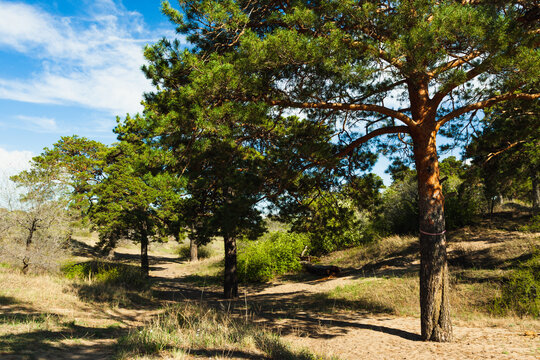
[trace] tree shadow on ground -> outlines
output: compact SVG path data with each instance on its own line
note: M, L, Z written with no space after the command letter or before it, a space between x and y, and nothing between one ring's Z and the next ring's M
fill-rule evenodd
M103 257L103 255L96 247L92 246L89 245L82 241L77 240L73 238L71 238L70 242L72 255L77 256L90 258L99 257Z
M186 262L175 256L165 256L149 255L149 265L159 265L165 263L173 263L182 264ZM140 254L136 254L124 253L115 251L113 259L117 261L124 262L140 262Z
M103 359L112 357L116 344L114 340L125 333L128 330L119 328L97 328L82 326L72 324L68 324L62 330L39 330L16 334L11 334L0 336L0 357L3 359L52 359ZM107 342L95 340L112 340Z
M20 302L16 299L12 297L0 295L0 305L11 305L19 303Z
M501 248L488 248L476 250L461 250L452 252L448 259L448 264L453 267L459 269L479 269L494 270L499 269L506 270L515 268L524 262L532 258L533 254L530 252L524 251L515 257L510 257L505 248L499 247Z
M0 335L0 358L4 360L13 359L80 359L84 360L109 358L113 356L116 342L116 338L126 333L128 329L116 326L102 327L94 327L78 325L74 321L66 322L61 315L47 312L42 312L19 302L11 302L11 305L4 306L0 315L0 322L4 335Z
M179 277L174 279L162 277L152 277L152 281L154 285L152 292L155 297L161 300L178 302L179 301L187 300L191 301L195 300L206 301L214 300L213 301L221 300L223 293L217 289L220 284L215 276L205 276L191 275L189 276Z
M394 314L394 309L380 302L374 302L364 299L356 300L334 299L323 293L307 294L300 292L295 293L263 295L254 295L247 298L248 310L256 318L263 319L262 323L266 326L277 329L280 334L292 334L316 338L331 338L345 334L352 329L364 329L382 332L412 340L420 340L419 335L398 329L362 323L367 315L388 314ZM246 309L242 307L242 302L240 299L233 311L237 311L241 317ZM342 309L347 309L347 315L340 313ZM331 320L324 318L331 315ZM354 316L349 312L355 311Z

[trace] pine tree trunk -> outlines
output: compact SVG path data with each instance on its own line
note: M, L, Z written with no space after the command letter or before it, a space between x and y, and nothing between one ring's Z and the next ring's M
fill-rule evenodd
M229 299L238 298L238 288L237 267L236 244L236 239L228 236L224 236L225 256L224 286L224 298Z
M146 232L147 231L143 231L141 235L141 269L144 274L148 276L149 274L149 269L148 248L148 236Z
M439 178L439 166L435 139L436 131L418 136L414 140L414 150L416 166L418 177L420 244L421 260L420 271L421 336L423 340L445 342L452 340L452 330L449 307L449 284L446 245L444 210L444 199Z
M195 262L198 261L198 246L195 240L194 239L190 239L190 260L191 262Z

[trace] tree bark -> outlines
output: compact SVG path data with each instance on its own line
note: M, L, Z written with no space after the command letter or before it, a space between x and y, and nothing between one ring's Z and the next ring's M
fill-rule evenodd
M531 177L532 189L532 200L533 212L536 212L535 213L540 211L540 192L539 181L539 177L537 172L533 170L532 179Z
M28 254L33 240L33 236L35 232L37 229L37 225L39 221L38 219L33 219L32 223L29 229L29 233L26 240L25 249L25 255L22 262L23 262L22 271L24 275L28 272L30 261L29 255Z
M421 335L423 340L445 342L452 340L452 330L449 307L449 284L446 245L444 210L444 199L439 178L439 167L436 146L436 131L427 130L419 133L414 138L414 150L415 160L418 177L420 244L421 259L420 270Z
M147 233L144 229L141 235L141 269L146 276L150 275L149 274L149 269L148 248L148 237Z
M236 242L235 238L224 235L225 259L224 284L224 298L229 299L233 299L238 297L238 289L237 266Z
M190 239L190 260L191 262L195 262L198 261L198 246L195 240L194 239Z

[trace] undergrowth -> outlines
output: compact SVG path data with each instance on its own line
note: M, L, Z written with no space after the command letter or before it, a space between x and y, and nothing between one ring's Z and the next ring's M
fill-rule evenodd
M254 242L246 243L240 247L238 257L238 275L240 280L244 282L266 282L271 280L278 275L296 271L301 269L300 254L309 241L307 236L302 234L277 232Z
M513 312L520 316L524 316L529 315L535 317L540 317L540 250L535 250L530 259L522 263L512 274L507 282L502 285L502 293L500 297L495 298L493 305L493 312L502 315Z
M146 275L142 272L140 268L132 265L109 262L97 260L93 260L87 262L64 265L61 270L67 278L75 281L74 287L75 287L79 296L84 300L109 303L126 306L135 303L143 303L150 295L150 283Z
M315 360L324 358L313 354L306 350L293 349L275 334L253 324L252 319L247 320L236 318L227 312L217 311L204 305L186 304L180 304L168 308L145 326L131 331L129 334L119 339L117 354L118 359L132 359L153 357L179 359L185 358L189 355L213 358L264 358L290 360Z

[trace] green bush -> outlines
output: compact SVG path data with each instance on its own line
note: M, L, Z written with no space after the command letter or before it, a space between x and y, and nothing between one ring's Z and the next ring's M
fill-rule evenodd
M540 215L535 215L537 216L532 217L529 224L527 225L521 226L520 229L521 231L532 232L540 232Z
M179 257L180 260L190 260L191 256L191 251L190 246L188 243L187 245L183 245L178 248L177 253ZM211 249L207 246L199 246L198 249L198 259L204 259L212 257L212 253Z
M140 290L148 288L149 283L147 278L140 268L131 265L100 261L88 261L88 262L73 264L68 264L62 267L62 271L68 279L90 280L88 281L114 286L122 287L128 289L135 289Z
M508 282L503 285L502 290L502 294L499 298L495 299L494 306L495 313L505 313L512 311L521 316L529 315L536 317L540 317L540 251L535 251L532 258L521 265L519 269L515 270Z
M376 226L382 233L395 234L409 234L418 232L418 198L417 181L414 175L409 175L402 180L398 180L385 190L382 197L382 205L380 211L379 217L376 222Z
M290 272L299 270L301 266L299 257L304 248L309 242L307 235L295 233L286 233L276 232L265 238L244 245L240 247L238 257L238 274L241 281L246 282L265 282L271 280L276 276Z

